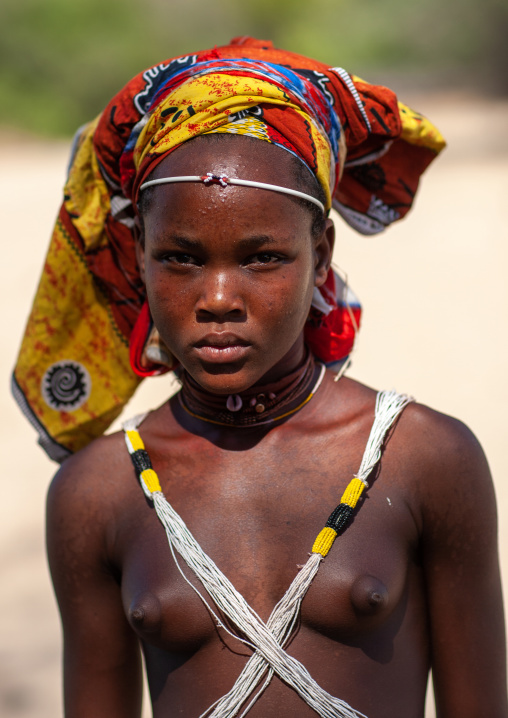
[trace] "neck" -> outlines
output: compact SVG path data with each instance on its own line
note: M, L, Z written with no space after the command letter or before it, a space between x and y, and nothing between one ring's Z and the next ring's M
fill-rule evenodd
M236 427L248 427L275 422L283 419L299 410L316 392L324 372L324 367L317 368L313 356L307 349L303 360L294 370L277 381L262 385L256 385L238 394L226 396L212 394L206 391L185 371L181 374L182 387L179 397L183 409L193 416L207 422L220 425Z

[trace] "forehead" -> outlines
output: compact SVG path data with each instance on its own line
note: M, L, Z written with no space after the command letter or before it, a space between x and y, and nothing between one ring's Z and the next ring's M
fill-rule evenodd
M215 225L243 234L253 231L264 234L299 233L310 234L311 214L287 195L259 189L234 186L223 187L196 182L186 183L167 183L143 191L151 193L140 207L143 218L146 237L180 231L198 236L205 233ZM226 134L199 137L184 144L163 159L150 174L149 179L177 176L213 174L252 180L298 189L298 159L283 149L264 141Z
M238 242L255 237L276 240L293 241L311 236L311 223L309 211L295 204L289 196L259 189L230 186L208 185L197 183L167 184L156 187L153 197L143 217L145 241L158 243L178 237L223 249L230 248Z
M236 178L263 181L296 189L294 164L300 161L285 150L270 143L252 138L230 134L219 133L199 137L185 143L172 152L159 163L150 175L151 180L173 175L203 175L207 173L222 174Z

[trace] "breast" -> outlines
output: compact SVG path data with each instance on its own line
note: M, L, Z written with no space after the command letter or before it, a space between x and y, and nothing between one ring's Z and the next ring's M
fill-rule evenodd
M358 577L354 582L350 591L350 599L352 608L359 617L363 616L368 617L375 616L383 612L389 604L389 594L386 585L378 578L374 576L366 574Z
M133 596L127 611L128 620L135 631L142 635L159 634L162 628L164 611L159 596L155 593L149 590L139 592Z
M179 654L186 654L194 652L216 636L216 622L197 594L185 580L173 560L167 541L158 543L149 553L140 546L132 547L124 563L122 579L122 598L126 616L132 628L142 640L172 653ZM179 558L183 570L199 591L211 602L205 590L194 577L183 561Z
M369 634L373 635L387 625L399 625L403 619L407 587L412 564L412 556L407 540L403 541L393 525L383 526L383 522L373 531L372 515L369 522L358 519L343 535L337 538L331 551L324 560L302 607L302 624L334 640L346 642Z

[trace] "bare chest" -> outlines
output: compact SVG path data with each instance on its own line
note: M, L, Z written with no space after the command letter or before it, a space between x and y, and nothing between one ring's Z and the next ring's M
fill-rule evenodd
M358 447L313 446L309 441L306 452L289 441L285 448L265 446L242 455L212 450L182 452L168 464L163 462L157 467L166 496L205 551L265 621L307 558L314 541L360 463ZM356 512L352 523L339 538L323 563L303 603L301 614L302 627L336 641L352 640L377 631L395 619L404 603L409 577L417 573L416 533L397 462L387 460ZM120 533L123 599L127 617L135 631L145 640L176 655L194 651L217 640L216 622L192 586L208 599L205 591L177 554L178 569L155 511L143 500L141 489L135 517L124 522L130 529Z

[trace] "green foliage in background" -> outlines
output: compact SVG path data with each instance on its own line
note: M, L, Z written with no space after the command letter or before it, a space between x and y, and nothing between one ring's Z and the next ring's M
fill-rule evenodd
M412 3L405 0L263 0L119 0L2 0L0 7L0 123L5 126L47 134L67 135L100 111L115 92L137 72L168 57L226 43L233 36L247 34L274 41L278 46L348 68L377 82L388 73L404 82L431 85L473 87L505 94L508 90L508 3L504 0L428 0Z

